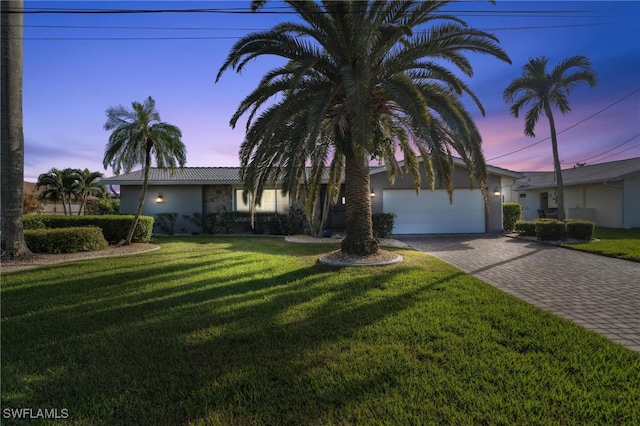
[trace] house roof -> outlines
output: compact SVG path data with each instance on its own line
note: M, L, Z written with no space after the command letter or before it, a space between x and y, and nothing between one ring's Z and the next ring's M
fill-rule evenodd
M640 157L592 165L580 166L562 170L563 186L574 186L578 185L620 181L636 175L640 175ZM534 189L550 188L556 186L555 172L525 172L523 178L519 180L516 190L520 191Z
M155 184L190 185L188 184L235 184L241 182L240 177L240 167L187 167L183 168L168 169L151 168L149 178L149 182ZM102 184L121 185L139 185L143 179L143 174L141 169L127 173L99 180Z
M172 185L215 184L238 184L242 183L240 176L240 167L187 167L183 168L167 169L154 168L150 168L149 183L156 185L164 185L168 184ZM107 178L100 179L100 184L113 185L139 185L143 180L143 173L141 169L127 173ZM523 177L521 173L491 166L487 166L489 173L492 174L514 178L518 178ZM387 171L384 166L379 166L370 168L370 174L375 174ZM465 167L465 163L460 158L454 158L454 164ZM328 169L326 168L322 178L324 182L328 180ZM401 160L400 165L404 164Z
M522 172L517 172L502 168L493 166L487 165L487 170L489 174L512 178L522 178L523 176ZM375 174L383 172L387 172L385 166L379 166L377 167L371 168L371 174ZM453 157L453 164L459 166L466 167L466 164L463 159L457 157ZM400 160L399 163L401 167L404 167L404 160ZM419 157L419 162L423 161L423 157Z

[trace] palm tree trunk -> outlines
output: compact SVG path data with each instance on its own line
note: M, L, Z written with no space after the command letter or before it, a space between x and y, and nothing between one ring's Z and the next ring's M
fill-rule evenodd
M132 224L127 236L126 243L128 245L132 244L132 239L140 217L143 207L148 187L148 183L150 171L151 161L151 149L153 142L148 140L147 143L145 158L144 174L143 183L140 196L138 205Z
M1 114L0 123L1 134L0 139L1 185L0 189L1 207L0 231L1 235L1 259L17 258L30 255L31 251L27 247L23 232L23 191L24 169L24 144L22 103L23 61L22 36L23 26L23 0L14 1L1 1L1 43L1 67L0 110ZM15 13L8 13L11 9Z
M86 203L87 199L87 196L83 195L82 197L82 201L80 205L79 211L78 212L78 216L80 216L85 208Z
M371 208L369 167L364 158L349 150L345 155L346 164L345 175L346 219L346 238L342 241L341 249L344 253L364 256L374 254L378 251L378 241L373 237L372 230Z
M549 120L553 154L554 162L554 167L556 179L556 195L558 218L561 221L565 219L564 198L563 180L560 160L559 156L556 129L552 111L549 105L545 105L545 113Z
M63 208L64 213L65 217L68 213L67 212L66 195L65 197L64 192L62 192L62 197L61 195Z

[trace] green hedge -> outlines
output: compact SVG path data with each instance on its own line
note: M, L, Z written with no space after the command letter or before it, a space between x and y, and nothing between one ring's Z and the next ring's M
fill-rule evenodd
M566 223L567 237L580 240L591 240L593 237L595 229L595 223L590 221L578 219L569 219L565 221Z
M505 202L503 205L503 229L506 231L510 231L515 230L515 226L518 221L520 217L522 212L522 208L520 204L515 202Z
M47 228L61 228L95 226L101 228L105 239L111 243L116 243L126 238L132 222L134 215L96 215L74 216L40 215L24 215L23 220L25 229L36 229L43 225ZM150 216L140 216L137 226L132 239L133 242L149 242L151 238L153 229L154 218Z
M590 221L574 219L569 219L563 222L555 219L543 218L527 222L523 221L516 222L515 226L515 230L524 236L535 236L540 240L562 240L567 238L571 238L579 240L590 240L593 236L595 228L595 223Z
M520 233L520 235L525 236L536 236L535 222L531 221L524 221L520 220L515 223L514 228L516 232Z
M373 236L377 238L385 238L392 234L395 224L395 219L396 215L393 213L373 213L372 216L372 224Z
M108 243L104 237L101 229L95 226L91 227L74 227L43 229L25 229L24 234L27 245L32 252L39 253L74 253L84 251L102 250L108 247Z
M535 221L536 235L537 239L542 241L557 240L561 240L566 238L566 223L553 219L539 219Z

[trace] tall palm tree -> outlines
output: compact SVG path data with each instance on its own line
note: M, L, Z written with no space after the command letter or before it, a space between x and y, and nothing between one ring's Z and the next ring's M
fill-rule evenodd
M80 203L78 214L79 215L85 210L88 197L91 196L101 197L105 192L105 187L97 181L104 176L101 172L92 172L86 168L83 170L75 169L76 181L74 191Z
M104 168L112 167L114 173L129 172L138 164L142 164L144 175L142 189L133 222L126 239L126 244L130 244L144 205L152 159L159 168L167 168L184 167L186 160L186 148L181 139L182 133L178 127L161 121L159 113L156 108L154 100L150 96L142 102L132 102L132 109L120 105L111 107L106 110L107 120L103 127L107 131L112 131L105 149L103 164Z
M248 62L262 55L273 55L286 59L286 64L270 71L264 76L256 89L243 100L230 122L233 128L241 116L248 114L245 140L240 149L241 167L246 189L258 195L265 183L280 179L284 181L283 190L294 193L302 178L313 192L319 183L318 173L305 174L304 167L308 162L316 173L327 164L331 166L333 190L344 170L347 222L347 235L342 244L342 251L349 254L366 255L375 253L379 246L372 235L369 162L376 157L385 161L391 181L402 171L395 157L397 149L403 152L407 172L412 174L417 189L421 186L419 155L423 158L432 189L436 175L443 182L452 197L453 151L463 158L481 188L486 177L486 166L481 147L481 137L467 110L460 101L461 95L469 95L483 114L482 104L462 80L446 67L447 63L469 77L474 72L464 53L468 52L488 54L510 63L507 54L499 47L497 38L489 33L468 27L464 21L440 10L451 1L321 1L285 1L302 22L284 22L267 31L249 34L236 43L218 73L217 81L228 68L241 72ZM253 1L252 9L259 9L265 1Z
M0 255L2 259L17 258L31 254L26 244L23 232L23 201L24 155L23 115L22 106L23 64L23 0L8 0L0 2L0 46L1 50L0 125L0 164L1 184L0 195L1 203L0 226Z
M514 79L503 92L503 96L506 102L511 104L510 111L515 118L519 117L520 112L525 106L531 105L525 114L524 132L526 136L535 137L534 129L541 114L545 115L549 122L556 180L556 195L558 210L558 219L563 221L565 216L563 182L554 117L552 108L557 108L563 115L571 111L568 99L569 92L580 83L587 83L592 89L596 84L596 75L592 70L590 61L586 56L577 55L563 60L549 73L547 69L548 59L544 56L530 59L528 63L524 65L521 77Z

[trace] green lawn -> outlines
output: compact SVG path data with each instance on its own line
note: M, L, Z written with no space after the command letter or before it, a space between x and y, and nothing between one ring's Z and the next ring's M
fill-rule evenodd
M599 241L585 243L569 244L564 244L563 247L569 248L601 255L640 262L640 228L624 229L596 228L595 236Z
M640 356L576 325L517 300L433 257L413 250L401 250L405 263L387 267L333 268L315 263L318 255L334 248L330 245L286 243L282 238L254 237L159 237L160 251L130 257L82 261L2 276L2 408L68 408L68 423L82 425L145 424L192 425L445 424L640 424Z

